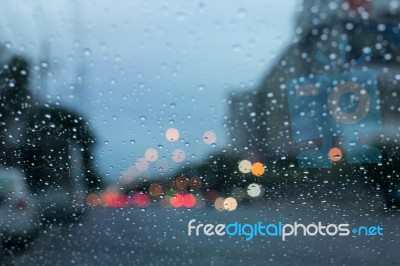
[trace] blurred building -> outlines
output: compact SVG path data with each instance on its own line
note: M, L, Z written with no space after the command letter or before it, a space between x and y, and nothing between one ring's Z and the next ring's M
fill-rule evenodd
M273 64L271 70L265 77L258 89L252 91L231 93L229 111L230 115L229 130L232 141L232 149L238 149L242 152L247 150L249 154L260 154L265 160L288 156L295 157L303 150L316 149L322 144L317 140L299 142L293 141L292 128L293 122L290 113L290 105L288 97L288 85L291 80L307 77L356 71L366 67L372 68L379 72L384 64L400 65L398 60L394 57L399 49L395 35L399 33L400 29L397 25L400 12L400 1L386 0L346 0L338 1L304 0L300 6L296 15L295 26L295 32L292 41ZM394 104L390 99L383 100L382 96L388 93L393 89L386 87L384 92L380 85L381 103L384 121L392 124L396 121L389 121L391 111L387 109ZM385 83L389 77L384 78L378 73L380 84ZM346 44L340 43L345 39ZM367 48L371 50L366 52Z
M284 51L256 90L230 94L230 108L229 129L231 137L231 153L236 151L250 159L254 158L270 165L268 181L275 177L280 181L285 169L308 168L320 177L340 182L342 187L347 187L346 182L356 182L369 183L382 191L388 206L400 206L400 102L397 98L400 94L400 0L345 0L339 1L305 0L298 10L293 40ZM334 161L329 155L333 148L341 151L339 159ZM288 174L293 179L296 174Z

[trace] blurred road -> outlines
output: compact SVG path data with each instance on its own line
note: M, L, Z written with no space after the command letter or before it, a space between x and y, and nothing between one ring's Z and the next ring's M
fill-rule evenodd
M117 209L102 207L91 208L83 221L72 225L55 225L46 227L30 249L14 257L14 262L18 265L139 265L147 264L160 265L251 265L255 264L284 265L324 265L328 264L343 265L400 265L400 211L383 211L379 199L364 198L357 196L357 199L351 201L333 202L329 199L315 200L299 199L283 203L275 202L260 202L255 205L240 205L236 211L228 212L219 212L212 208L184 209L164 209L155 206L144 210L133 208ZM305 224L320 221L324 223L349 223L355 225L381 225L384 229L384 236L310 237L299 236L283 241L278 237L258 236L247 242L244 237L187 236L187 225L191 218L203 223L229 223L237 221L242 223L271 222L282 221L288 223L301 222Z

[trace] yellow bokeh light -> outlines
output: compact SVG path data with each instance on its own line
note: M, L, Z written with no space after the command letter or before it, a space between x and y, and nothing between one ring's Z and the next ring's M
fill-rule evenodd
M252 171L251 169L252 174L256 176L260 176L264 174L265 171L264 166L262 163L258 162L257 162L252 165Z
M170 128L166 131L165 135L167 140L171 142L174 142L178 140L180 136L179 131L175 128Z
M242 160L241 162L240 160L239 167L239 171L245 174L248 173L250 173L252 170L252 165L250 161L248 160Z
M145 155L145 159L149 162L153 162L157 160L159 155L158 154L157 150L153 149L154 148L150 148L146 150Z
M203 141L207 144L211 145L216 143L217 138L215 133L212 131L206 131L203 135Z
M232 197L229 197L224 200L223 205L224 209L230 211L234 211L237 207L237 201L236 199Z

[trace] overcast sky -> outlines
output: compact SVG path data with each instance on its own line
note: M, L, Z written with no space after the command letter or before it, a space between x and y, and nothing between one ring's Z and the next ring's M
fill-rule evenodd
M43 97L77 109L88 117L99 139L97 155L102 171L115 179L146 152L147 148L155 148L171 167L176 167L176 163L171 160L171 152L178 148L184 151L188 161L197 160L210 153L224 147L226 130L222 127L223 116L227 114L226 96L229 91L255 89L260 80L291 39L296 0L277 1L273 0L257 1L215 1L211 3L198 1L78 1L59 0L55 1L10 1L0 2L0 40L7 49L26 55L39 67L41 60L48 61L47 82L36 82L33 89ZM165 139L164 132L171 127L177 128L182 134L177 142L171 143ZM205 144L202 139L203 133L210 130L217 134L217 143L215 147Z

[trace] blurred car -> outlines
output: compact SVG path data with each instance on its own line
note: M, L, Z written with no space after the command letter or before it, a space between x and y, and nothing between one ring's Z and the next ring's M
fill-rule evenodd
M26 245L30 239L33 239L39 231L39 218L37 205L35 199L29 192L26 182L25 174L19 169L6 168L2 167L0 170L0 239L4 245L17 245L22 247Z

